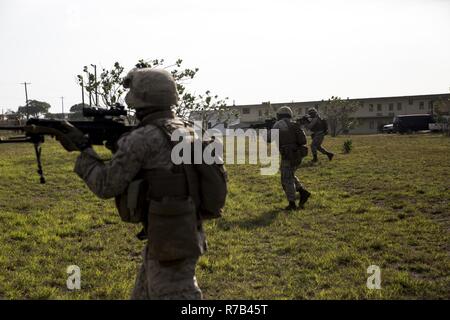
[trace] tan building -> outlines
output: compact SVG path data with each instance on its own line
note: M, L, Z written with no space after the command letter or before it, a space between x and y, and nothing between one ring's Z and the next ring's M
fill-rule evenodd
M398 115L415 114L434 114L434 104L441 99L450 99L450 94L433 94L429 95L403 96L348 99L358 103L360 107L354 115L358 120L357 126L348 133L363 134L377 133L383 125L392 123L394 116ZM304 116L309 108L316 107L321 114L321 105L324 101L309 101L305 102L275 103L266 103L250 105L238 105L234 106L237 110L239 114L239 127L249 127L256 124L263 123L267 118L275 117L275 113L278 108L285 105L291 107L294 113L294 118Z

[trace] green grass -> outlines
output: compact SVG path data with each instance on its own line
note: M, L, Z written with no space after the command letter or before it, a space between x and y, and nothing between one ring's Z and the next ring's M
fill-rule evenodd
M350 154L340 154L342 143L350 137L326 138L324 146L338 153L331 163L322 156L320 164L310 165L306 160L296 174L313 194L304 210L288 213L282 210L286 203L279 181L279 176L261 176L257 165L229 165L229 195L224 219L206 222L209 250L201 259L197 269L198 280L206 299L417 299L450 298L450 235L450 139L434 135L379 135L375 136L351 136L354 148ZM48 184L39 184L32 145L0 145L0 298L13 299L128 299L141 258L140 253L144 245L133 236L139 231L139 226L122 223L116 213L112 200L104 201L96 198L72 171L76 153L67 153L55 142L50 141L43 146L43 164ZM81 290L73 292L66 289L66 267L73 264L81 268ZM382 290L369 290L366 286L368 265L381 266Z

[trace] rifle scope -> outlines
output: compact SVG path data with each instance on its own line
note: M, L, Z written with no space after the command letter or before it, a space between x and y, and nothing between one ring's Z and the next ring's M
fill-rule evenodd
M122 116L122 115L126 116L127 112L124 107L125 106L118 106L112 107L108 109L103 108L89 107L84 107L82 111L83 111L83 116L86 117L91 117L100 118L108 116Z

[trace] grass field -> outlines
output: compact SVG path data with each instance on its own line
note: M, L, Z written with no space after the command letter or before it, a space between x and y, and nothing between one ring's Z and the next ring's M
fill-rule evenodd
M450 139L435 135L376 135L326 138L325 146L338 153L334 161L328 163L323 156L319 165L304 164L296 173L313 194L304 210L286 213L282 209L286 204L278 176L261 176L257 165L229 165L229 195L224 219L206 223L210 251L201 258L197 271L198 280L206 299L383 299L450 298ZM104 201L96 198L72 171L76 153L66 153L55 141L43 145L43 162L48 184L39 185L32 145L0 145L0 299L127 299L133 286L144 243L134 238L140 227L122 223L115 211L112 200ZM66 287L66 267L75 264L81 268L81 290L71 292ZM374 264L381 268L382 290L370 290L366 287L367 267ZM340 152L343 141L349 137L353 140L354 151L346 156Z

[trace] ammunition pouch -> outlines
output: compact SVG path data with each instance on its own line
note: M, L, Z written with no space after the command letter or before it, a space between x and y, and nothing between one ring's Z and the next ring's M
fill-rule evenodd
M148 241L148 254L153 258L160 261L167 261L202 255L203 251L199 230L201 223L198 214L198 205L196 199L199 194L189 192L190 188L186 175L179 167L172 171L156 169L143 171L137 176L141 177L133 181L129 186L126 192L116 198L116 205L122 221L133 223L143 223ZM196 184L195 179L190 182Z
M148 198L151 199L161 200L165 197L186 197L190 195L189 191L188 182L185 173L180 169L182 168L177 167L178 170L174 172L166 170L151 170L145 171L144 176L148 184Z
M197 216L196 205L191 197L183 197L179 198L169 197L165 197L161 200L150 200L147 223L148 227L148 255L152 258L161 261L168 261L186 258L196 256L200 256L203 252L203 248L199 230L200 226Z
M152 199L161 201L165 197L185 197L190 196L186 177L184 173L176 173L164 170L145 170L138 174L137 178L131 182L125 192L115 198L116 206L122 221L132 223L145 223L150 200ZM192 197L196 198L195 193Z
M303 158L307 156L308 152L308 148L304 146L300 146L293 144L290 144L286 145L280 146L280 153L283 159L290 161L291 165L292 166L296 167L300 165L302 161Z
M123 222L136 223L144 222L146 217L146 213L148 209L148 185L146 179L138 179L131 182L128 187L126 191L120 195L115 197L115 201L116 207Z

